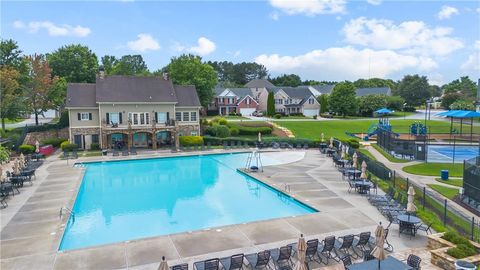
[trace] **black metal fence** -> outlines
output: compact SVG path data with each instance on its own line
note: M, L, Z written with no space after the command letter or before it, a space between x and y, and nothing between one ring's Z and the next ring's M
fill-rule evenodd
M416 140L411 140L399 139L396 134L392 132L387 130L381 129L377 134L377 145L381 147L384 151L392 155L396 155L405 158L414 158L418 160L425 160L426 155L427 136L416 136Z
M463 184L464 190L464 195L473 200L480 203L480 156L476 156L478 157L467 160L464 160L464 180Z
M451 202L432 190L426 188L426 186L418 184L407 178L402 177L393 170L389 169L383 164L375 160L350 147L347 152L350 157L357 151L358 165L365 161L367 165L367 171L376 178L384 180L379 183L379 187L385 190L390 190L394 195L395 199L402 203L406 204L407 194L409 186L413 186L416 192L415 201L417 208L421 209L423 214L427 216L431 215L442 223L444 227L452 229L464 235L477 242L480 242L480 220L472 214L468 214L454 206ZM340 149L342 142L335 140L334 146ZM477 175L477 182L479 182Z

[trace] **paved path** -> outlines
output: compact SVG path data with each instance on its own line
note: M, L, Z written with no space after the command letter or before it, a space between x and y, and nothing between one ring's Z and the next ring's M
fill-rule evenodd
M374 148L371 146L367 146L366 148L378 161L382 163L389 168L395 171L396 174L408 179L416 184L421 187L426 186L427 189L435 193L448 200L449 205L465 215L465 216L470 217L474 216L477 218L479 217L467 210L455 202L445 197L428 186L430 184L436 184L446 186L452 188L456 187L449 185L436 181L434 176L423 176L407 173L401 169L406 166L415 164L419 164L421 162L415 161L404 163L395 163L390 161Z
M30 119L26 119L20 122L15 123L7 124L4 126L8 129L13 128L23 127L27 125L30 126L34 126L35 124L35 119L33 118L28 118ZM47 118L39 117L39 125L51 122L54 119L52 118Z

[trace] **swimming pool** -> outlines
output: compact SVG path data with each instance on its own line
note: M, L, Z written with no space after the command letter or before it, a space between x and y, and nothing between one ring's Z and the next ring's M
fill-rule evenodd
M203 229L220 226L299 215L316 212L317 211L244 174L237 172L236 168L244 167L248 154L223 154L214 155L164 158L122 161L101 162L85 164L86 170L73 209L76 218L71 217L66 227L59 250L67 250L142 238ZM272 158L262 157L263 165L272 165L280 163Z
M479 155L479 147L477 146L455 145L455 155L454 153L454 149L453 145L428 145L428 153L427 157L429 162L437 162L446 163L453 162L453 158L455 158L455 163L463 163L464 160L470 159Z

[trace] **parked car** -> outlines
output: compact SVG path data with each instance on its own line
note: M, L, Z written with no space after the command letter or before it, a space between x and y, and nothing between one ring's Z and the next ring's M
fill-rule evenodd
M252 113L252 116L261 117L263 117L263 113L258 111L256 111Z
M331 112L327 112L321 115L323 118L333 118L334 114Z

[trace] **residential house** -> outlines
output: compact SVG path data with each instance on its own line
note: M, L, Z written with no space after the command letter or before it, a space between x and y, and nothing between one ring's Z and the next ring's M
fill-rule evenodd
M250 88L224 88L216 90L217 94L214 101L214 106L218 111L219 115L227 115L231 113L239 113L242 115L252 115L252 113L259 109L258 102L254 97L254 94Z
M70 136L69 141L76 144L82 149L90 149L92 143L98 143L102 149L114 147L142 147L155 149L163 145L179 145L178 136L187 135L200 135L199 112L201 107L195 86L186 85L174 85L166 73L161 77L123 76L104 76L102 71L94 83L70 83L67 87L67 93L66 108L68 109L70 125L69 130Z
M302 114L311 117L319 115L320 111L320 105L316 99L316 97L311 91L308 86L301 86L297 87L284 87L268 88L268 90L274 92L275 107L275 111L286 115L295 114Z
M313 85L309 86L304 86L306 87L310 88L309 89L315 97L317 97L326 94L331 94L332 91L335 86L336 85Z
M376 94L383 94L389 96L391 96L391 89L388 87L371 87L369 88L357 88L356 92L358 97L367 95Z

